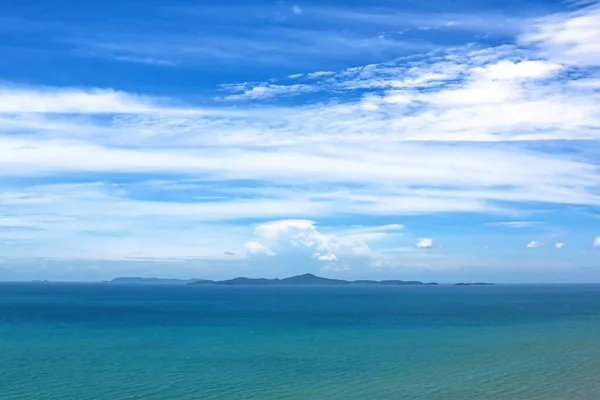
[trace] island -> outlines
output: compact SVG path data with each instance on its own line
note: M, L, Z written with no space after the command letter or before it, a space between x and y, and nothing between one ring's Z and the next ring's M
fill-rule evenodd
M139 284L186 284L193 283L199 281L198 279L183 279L161 278L153 278L131 277L120 277L104 282L107 283L126 283L130 284L134 283Z
M433 285L439 285L433 282L429 283L425 283L418 281L386 280L381 281L369 280L362 280L352 281L319 277L313 274L308 273L306 274L280 279L256 278L237 277L233 279L220 281L204 280L197 280L187 284L194 285L210 285L233 286L343 286L352 285L356 286L360 285L367 286L371 286L375 285L382 286Z
M350 280L336 279L320 277L310 273L304 274L281 279L237 277L232 279L222 280L198 279L176 279L172 278L140 277L119 277L103 283L150 284L166 284L218 286L351 286L438 286L439 284L435 282L424 282L411 280L407 281L401 280ZM453 284L456 286L489 286L493 285L492 283L482 282L462 282ZM48 281L32 281L38 283Z
M455 286L489 286L494 285L491 283L484 283L480 282L472 283L466 283L462 282L460 283L456 283Z

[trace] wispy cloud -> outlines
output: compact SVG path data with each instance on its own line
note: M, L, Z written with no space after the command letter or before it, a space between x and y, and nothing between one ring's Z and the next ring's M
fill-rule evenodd
M245 245L246 250L249 255L258 255L263 254L269 256L274 256L276 255L272 250L261 244L257 242L253 241L251 242L247 242Z
M123 55L119 56L120 55L115 55L112 59L116 61L134 63L150 65L159 66L174 67L178 65L178 62L175 60L163 59L155 57L143 57Z
M526 34L521 37L522 42L538 46L545 57L551 58L569 65L576 65L588 67L595 67L600 66L600 27L598 23L600 16L600 5L595 2L589 6L570 12L539 18Z
M311 25L303 27L275 25L253 26L238 28L235 32L203 31L193 27L186 31L150 32L111 31L101 35L95 34L88 38L76 37L70 45L82 56L145 64L172 66L199 66L208 59L214 64L227 65L233 62L239 65L272 65L309 68L323 61L355 60L360 57L369 56L379 60L425 49L433 49L438 47L435 43L424 40L417 43L398 35L383 35L377 30L348 30L342 33L336 30L322 29Z
M513 228L527 228L535 226L536 226L542 223L539 222L529 221L512 221L508 222L497 222L487 224L490 226L495 226Z
M199 94L155 94L107 88L18 86L4 83L0 88L0 204L3 213L0 224L16 240L28 240L31 246L7 249L12 256L22 257L33 250L37 255L84 256L89 253L100 259L201 258L238 261L261 255L266 261L292 254L325 269L351 271L357 262L378 269L400 268L405 261L431 266L444 264L437 242L447 243L434 224L417 230L402 218L452 213L457 220L480 214L476 224L512 228L531 228L540 223L527 220L533 209L564 209L571 204L593 208L600 205L600 171L597 161L597 142L600 137L600 94L593 41L596 27L588 22L598 16L596 7L538 19L526 33L501 46L483 42L432 51L397 59L404 34L335 31L295 26L290 20L320 19L328 11L305 6L296 14L289 4L281 9L292 17L264 31L256 27L247 37L237 32L215 34L210 43L190 43L189 35L169 35L152 47L141 46L142 37L110 38L119 42L102 50L115 57L148 57L149 62L185 58L218 57L253 60L253 56L278 57L293 64L294 57L319 54L333 58L382 50L391 61L330 70L331 65L297 66L281 75L255 82L218 82L213 90ZM475 19L454 17L437 23L421 15L407 29L429 26L433 29L479 29ZM364 10L336 17L379 26L394 25L393 15ZM433 247L433 238L416 239L419 231L436 238L436 251L419 250ZM513 247L526 251L521 236ZM383 253L377 246L403 251ZM531 241L527 247L541 247L541 242ZM565 237L570 249L578 242ZM413 39L406 45L420 47Z
M0 113L6 114L31 113L83 113L87 114L102 113L143 113L155 110L156 106L152 104L152 100L131 94L110 89L92 89L88 90L76 89L64 89L48 88L44 89L10 88L0 88Z
M315 86L303 84L291 85L279 85L266 83L253 86L251 84L245 85L227 85L224 87L228 90L241 93L233 94L217 99L228 100L246 100L269 99L286 95L295 95L308 93L317 91Z
M342 21L347 24L357 23L374 26L389 30L393 29L406 32L412 29L421 30L449 30L470 31L482 34L517 34L522 25L528 21L527 15L518 16L488 13L417 12L410 12L387 9L381 9L342 10L334 8L322 8L311 12L319 18Z
M527 247L530 248L538 248L543 246L544 244L540 242L533 240L527 244Z
M431 248L433 245L433 239L429 238L422 238L417 241L415 245L418 248Z
M23 15L14 16L3 24L4 29L39 38L40 33L68 56L103 58L115 61L157 66L200 66L208 60L223 65L234 62L246 65L267 64L316 65L318 60L356 60L361 54L380 59L445 46L452 37L448 32L502 36L513 35L528 21L527 12L523 6L518 14L470 13L453 13L433 7L420 11L402 11L362 5L338 7L316 4L311 6L283 4L254 3L236 5L236 12L232 13L230 7L218 4L197 6L184 5L147 5L142 16L132 10L113 4L107 6L105 11L111 15L110 24L103 18L79 19L76 11L82 11L76 6L58 22L44 16ZM439 30L445 34L436 36L420 34Z

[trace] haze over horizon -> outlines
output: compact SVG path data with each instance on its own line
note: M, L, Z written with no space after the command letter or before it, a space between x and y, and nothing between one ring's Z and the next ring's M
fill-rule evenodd
M0 22L0 280L100 281L122 276L223 279L239 276L283 277L306 273L341 279L393 279L445 282L600 282L600 6L599 2L539 0L491 2L435 0L431 2L283 1L230 2L227 6L189 0L104 2L5 0Z

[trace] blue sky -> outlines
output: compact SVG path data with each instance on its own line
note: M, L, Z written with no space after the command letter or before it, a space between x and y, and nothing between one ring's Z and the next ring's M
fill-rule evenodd
M600 4L580 1L429 1L210 2L188 1L4 1L0 25L0 280L103 280L118 276L146 276L224 278L240 275L279 277L306 272L345 278L418 279L445 282L483 280L502 282L600 282Z

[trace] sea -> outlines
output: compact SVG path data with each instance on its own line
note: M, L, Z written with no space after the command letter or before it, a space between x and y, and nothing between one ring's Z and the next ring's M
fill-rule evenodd
M346 287L233 287L147 284L1 283L0 288L0 400L133 399L244 399L370 400L401 399L454 400L485 399L600 400L600 285L543 285Z

